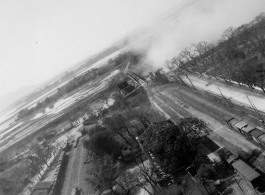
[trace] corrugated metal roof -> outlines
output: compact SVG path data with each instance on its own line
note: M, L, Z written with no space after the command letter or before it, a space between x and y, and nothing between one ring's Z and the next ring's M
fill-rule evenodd
M248 133L256 128L250 125L247 126L242 128L242 130L246 132L247 133Z
M232 166L248 180L248 181L252 181L256 178L260 176L260 174L244 162L243 161L239 159L239 160L235 161L237 162L232 163Z
M263 134L265 133L259 130L260 129L256 129L254 130L251 132L250 131L250 135L257 138Z
M207 155L209 159L213 162L221 162L220 157L213 153L211 153Z
M242 121L238 122L236 125L235 123L235 127L239 128L240 129L243 127L248 125L246 122Z

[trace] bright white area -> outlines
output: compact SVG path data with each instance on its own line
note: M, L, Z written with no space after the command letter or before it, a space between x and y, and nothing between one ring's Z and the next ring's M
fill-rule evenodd
M109 98L108 101L108 105L111 106L114 104L115 100L111 98Z
M148 192L144 189L142 187L137 195L149 195L149 192ZM148 186L150 191L152 192L151 186Z
M248 106L251 107L251 106L247 98L248 97L251 101L257 108L258 109L264 112L265 112L265 97L264 95L260 95L247 90L242 89L239 87L232 86L228 86L222 83L217 81L213 81L202 78L199 78L195 76L191 75L188 76L191 80L194 86L204 90L207 90L211 92L216 94L221 95L220 90L224 96L228 98L232 98L232 100L234 100L238 102ZM189 80L185 77L183 77L183 78L186 82L190 84ZM218 89L219 87L220 91Z
M33 119L37 119L43 116L45 114L41 112L41 113L36 114L33 118Z
M108 108L108 107L113 105L115 101L114 99L110 98L107 100L107 104L106 102L101 103L103 104L102 107L103 108Z

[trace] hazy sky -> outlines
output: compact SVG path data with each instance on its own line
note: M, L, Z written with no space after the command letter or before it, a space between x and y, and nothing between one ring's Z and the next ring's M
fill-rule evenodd
M69 67L77 63L109 45L120 38L134 28L151 20L154 16L159 15L169 8L180 5L188 0L0 0L0 92L0 96L23 86L42 82ZM215 5L207 8L206 12L219 11L218 17L222 23L234 21L233 25L242 23L245 20L250 20L265 8L265 0L220 0L222 6L220 7ZM205 17L203 12L198 12L195 18L199 18L202 14L202 20L196 20L196 27L200 28L199 24L212 19L209 17ZM185 21L194 21L194 15L184 16ZM204 31L216 28L212 25L210 26L204 26ZM196 28L189 32L192 37L196 34ZM235 21L235 13L239 13L239 19ZM222 14L227 16L226 20L222 19ZM181 41L181 33L177 39ZM233 9L238 9L234 14ZM215 25L219 26L217 20ZM230 14L233 18L229 18Z
M151 19L155 15L167 9L179 1L173 0L73 0L0 0L0 67L0 96L19 87L41 82L80 61L99 50L106 47L136 26Z

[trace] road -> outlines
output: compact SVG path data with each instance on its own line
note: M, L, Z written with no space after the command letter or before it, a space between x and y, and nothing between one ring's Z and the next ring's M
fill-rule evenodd
M199 96L192 92L192 90L184 88L179 88L179 86L166 85L161 87L151 88L147 86L145 87L149 95L154 107L156 107L158 111L163 114L165 118L171 118L176 121L181 118L193 116L203 120L208 124L209 128L213 131L208 137L221 147L226 147L235 154L244 154L245 156L249 156L256 152L259 154L255 160L254 158L253 165L264 172L265 172L265 153L256 145L248 140L240 134L234 131L229 128L224 124L223 117L228 114L235 116L236 114L204 98Z
M84 194L93 194L92 189L93 189L86 181L86 176L87 170L89 170L90 169L92 165L90 164L84 164L84 158L86 150L83 147L82 142L82 138L81 138L77 147L72 149L70 155L69 161L66 172L66 177L63 186L62 195L71 195L72 190L77 187L79 188L77 189L81 189Z

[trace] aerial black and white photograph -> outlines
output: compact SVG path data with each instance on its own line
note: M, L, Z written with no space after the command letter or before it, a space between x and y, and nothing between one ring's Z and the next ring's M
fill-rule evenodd
M0 0L0 195L265 195L265 0Z

